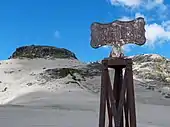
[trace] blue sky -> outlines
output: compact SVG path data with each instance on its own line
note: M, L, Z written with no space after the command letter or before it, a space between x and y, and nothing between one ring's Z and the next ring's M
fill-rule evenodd
M147 53L157 53L166 57L170 57L169 48L170 50L170 18L169 20L170 15L168 14L170 7L169 8L170 2L169 0L3 0L5 1L0 0L0 44L1 42L0 51L0 59L7 59L17 47L27 45L35 44L56 46L57 47L66 48L74 52L79 59L84 62L100 60L109 55L110 49L111 48L105 47L97 49L90 48L90 25L94 22L108 23L113 21L117 19L126 20L130 20L140 16L144 17L146 21L146 32L147 42L144 46L140 46L130 45L125 46L125 55L131 55Z

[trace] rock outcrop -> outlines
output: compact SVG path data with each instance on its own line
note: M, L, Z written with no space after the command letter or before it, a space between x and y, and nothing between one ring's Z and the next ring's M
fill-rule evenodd
M170 85L170 61L164 57L161 56L156 54L147 54L143 55L140 55L132 57L132 58L134 62L133 68L134 74L137 77L144 80L149 79L149 80L158 81L162 83L158 85Z
M21 59L24 58L28 58L32 59L37 58L52 59L59 58L70 58L77 59L77 58L74 53L66 49L62 48L58 48L51 46L44 46L36 45L32 45L30 46L25 46L17 48L16 50L9 59L13 58L13 59L17 58Z

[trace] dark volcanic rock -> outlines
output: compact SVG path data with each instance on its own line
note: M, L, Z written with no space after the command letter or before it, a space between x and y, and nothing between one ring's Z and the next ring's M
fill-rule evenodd
M82 68L78 69L68 68L56 68L52 69L48 69L44 71L46 72L43 73L47 74L52 78L58 79L66 77L69 73L71 76L74 76L75 72L76 73L82 76L83 78L86 77L100 76L100 72L101 73L98 69L93 70L95 69Z
M14 59L17 58L32 58L30 59L39 58L51 59L60 58L72 58L77 59L74 53L66 49L62 48L58 48L50 46L44 46L36 45L33 45L29 46L25 46L17 48L16 50L9 59L14 58Z
M65 78L66 76L71 75L73 80L78 81L85 81L85 78L91 78L95 76L100 76L101 74L101 70L98 68L94 68L94 66L101 66L97 64L93 65L95 64L91 65L86 66L88 67L82 68L58 68L48 69L43 72L44 73L40 73L40 76L44 79L48 80L55 79Z
M60 79L58 78L63 78L67 76L69 73L71 76L75 76L72 74L76 73L79 74L83 76L88 75L83 71L78 69L68 68L56 68L54 69L49 69L45 70L45 74L46 72L51 78Z

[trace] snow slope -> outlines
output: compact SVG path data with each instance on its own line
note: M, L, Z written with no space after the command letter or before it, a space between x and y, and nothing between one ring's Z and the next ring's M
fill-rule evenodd
M94 94L74 83L66 84L66 81L69 80L69 76L65 78L61 79L54 79L47 82L43 79L39 77L39 73L41 73L46 69L67 67L76 68L81 68L87 65L76 60L64 59L48 60L40 59L30 60L26 60L9 59L11 60L0 61L0 100L1 104L0 109L0 125L3 127L80 127L91 127L98 126L99 96L98 94ZM170 100L164 98L157 92L148 90L140 85L136 85L135 87L136 101L137 121L139 127L170 127L169 113L170 115ZM89 78L86 82L90 84L99 84L100 77L94 77L91 79Z
M25 60L11 59L9 60L5 60L0 62L0 92L0 103L3 104L4 104L18 96L34 91L40 90L51 91L57 91L57 90L62 88L63 87L67 87L67 85L62 83L65 81L63 80L54 80L47 82L44 81L44 79L38 77L38 74L44 71L44 68L48 69L49 68L53 68L72 67L79 67L83 66L83 64L76 60L63 59L53 60L36 59L32 60ZM44 85L40 85L44 83L45 82L46 84Z

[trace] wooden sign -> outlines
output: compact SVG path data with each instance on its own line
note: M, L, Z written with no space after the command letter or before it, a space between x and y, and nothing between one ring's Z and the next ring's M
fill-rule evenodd
M130 21L121 21L117 20L112 22L113 23L104 24L98 23L96 22L92 23L91 28L91 42L90 42L92 47L94 48L98 48L102 46L107 45L111 46L120 47L126 44L131 43L139 45L143 45L146 41L145 34L145 27L144 29L145 23L144 18L140 17Z

